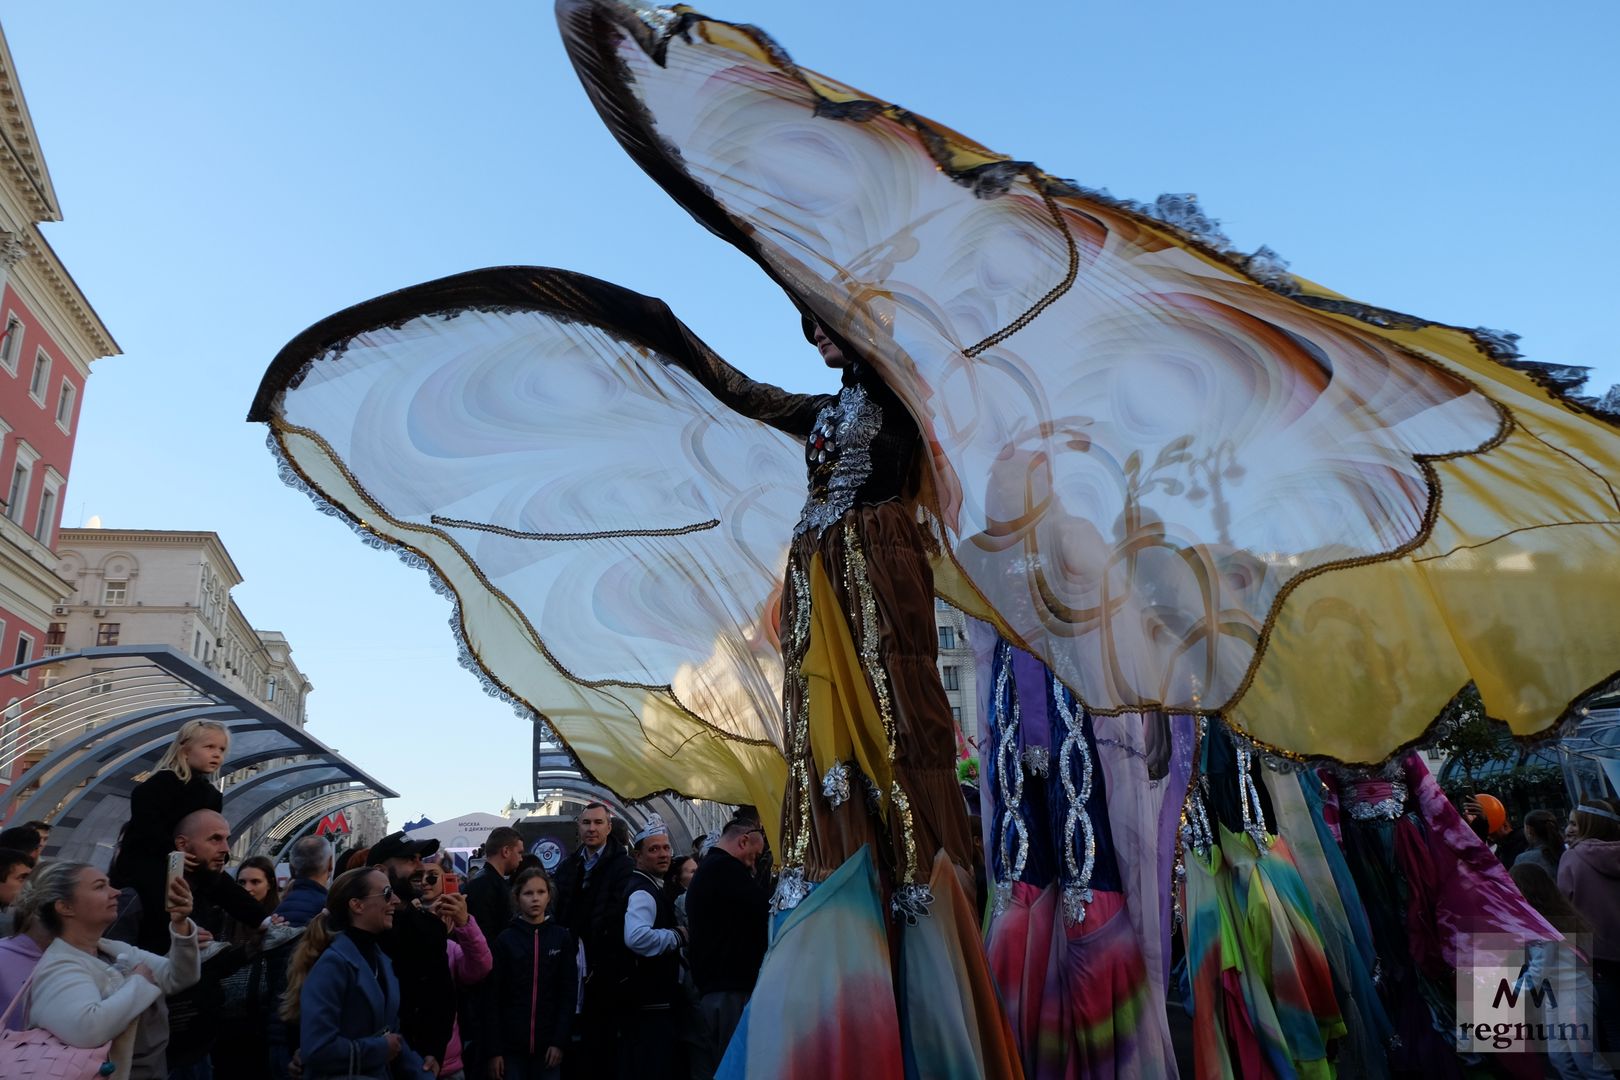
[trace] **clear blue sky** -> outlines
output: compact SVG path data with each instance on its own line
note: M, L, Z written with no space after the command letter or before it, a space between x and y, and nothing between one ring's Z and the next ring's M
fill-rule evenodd
M277 480L259 428L241 420L267 361L295 332L334 310L390 289L478 266L523 262L571 267L662 297L722 353L752 373L807 390L827 377L800 338L793 310L746 260L698 228L633 166L602 129L561 53L549 3L137 4L41 0L0 6L3 22L66 218L45 232L125 350L94 368L65 504L70 525L97 514L108 527L217 529L247 578L235 596L254 625L284 631L313 683L312 730L401 791L392 820L493 808L529 793L529 732L455 664L446 603L394 558L367 549ZM1306 276L1361 299L1450 322L1519 331L1530 358L1594 366L1598 385L1620 380L1612 317L1620 291L1612 238L1620 89L1612 48L1620 38L1620 4L1596 0L1537 6L1493 0L1314 4L1252 1L998 4L731 0L703 10L766 27L799 62L946 123L994 148L1125 197L1193 190L1244 250L1269 243Z

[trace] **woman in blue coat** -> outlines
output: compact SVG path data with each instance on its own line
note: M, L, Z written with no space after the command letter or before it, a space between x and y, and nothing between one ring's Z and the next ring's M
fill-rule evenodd
M398 1033L399 987L389 960L378 945L378 936L391 928L397 904L386 875L375 867L348 871L333 881L324 911L310 923L289 965L287 990L281 1007L284 1020L298 1024L303 1075L308 1080L355 1077L382 1080L429 1078L421 1058Z

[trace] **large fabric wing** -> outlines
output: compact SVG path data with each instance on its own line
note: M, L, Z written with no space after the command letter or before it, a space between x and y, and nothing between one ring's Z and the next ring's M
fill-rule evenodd
M778 812L785 772L780 752L781 655L776 626L782 566L803 491L802 446L779 432L721 407L688 369L697 363L724 366L658 302L581 275L519 267L476 271L387 295L330 317L288 344L266 375L250 419L265 420L291 479L377 541L426 564L453 598L468 659L493 687L547 719L595 779L627 798L666 790Z
M752 257L802 305L871 360L908 404L930 443L933 501L950 542L940 590L1040 657L1097 713L1153 708L1224 712L1237 729L1284 753L1373 762L1421 735L1463 685L1476 680L1490 712L1524 736L1548 729L1616 674L1620 596L1620 434L1487 355L1490 338L1354 303L1286 273L1272 252L1242 256L1220 249L1210 223L1187 197L1129 204L993 153L947 129L797 66L762 32L680 10L632 9L609 0L557 0L563 39L597 110L634 159L697 218Z

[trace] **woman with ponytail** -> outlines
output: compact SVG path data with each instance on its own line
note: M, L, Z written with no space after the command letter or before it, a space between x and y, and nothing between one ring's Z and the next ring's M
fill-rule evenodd
M1523 826L1523 834L1528 846L1514 861L1514 867L1529 864L1539 867L1556 882L1559 863L1565 849L1565 843L1558 819L1552 812L1544 809L1536 809L1525 815Z
M344 1077L390 1080L428 1078L421 1058L398 1033L399 988L390 961L378 945L378 936L391 928L397 901L383 871L368 868L346 871L333 881L324 910L310 923L291 960L280 1015L289 1024L296 1024L300 1035L300 1052L305 1080Z

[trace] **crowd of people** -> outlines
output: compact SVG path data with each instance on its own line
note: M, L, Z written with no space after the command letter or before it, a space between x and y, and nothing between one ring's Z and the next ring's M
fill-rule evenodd
M270 859L252 857L227 874L231 835L213 779L229 746L222 727L194 720L183 727L161 765L134 790L129 821L110 869L43 857L50 826L32 821L0 831L0 1024L41 1052L108 1065L104 1075L179 1080L346 1077L535 1080L613 1076L649 1080L713 1077L742 1016L767 950L770 865L764 827L746 808L692 853L675 853L668 828L655 816L628 838L605 805L592 802L578 817L579 844L550 874L510 826L489 833L480 870L463 884L449 855L400 831L347 855L340 869L327 839L307 835L290 845L285 890ZM1620 976L1620 811L1603 799L1585 799L1565 823L1551 810L1532 810L1515 830L1499 800L1482 794L1463 801L1463 816L1508 868L1527 900L1574 943L1531 950L1531 976L1561 947L1586 949L1601 1025L1612 1022ZM1584 1062L1554 1063L1579 1077Z
M449 854L399 831L338 861L326 838L306 835L289 845L284 890L272 861L255 855L228 873L231 831L214 778L228 751L228 733L216 723L192 720L180 730L169 753L131 794L131 814L109 869L43 856L50 826L33 821L0 832L0 1027L28 1050L119 1078L322 1080L341 1077L537 1080L633 1076L639 1080L712 1076L743 1010L766 950L768 910L764 830L756 815L742 810L698 852L675 854L667 826L655 816L629 838L604 804L592 803L578 816L579 846L549 874L515 829L498 827L485 839L480 870L463 883Z

